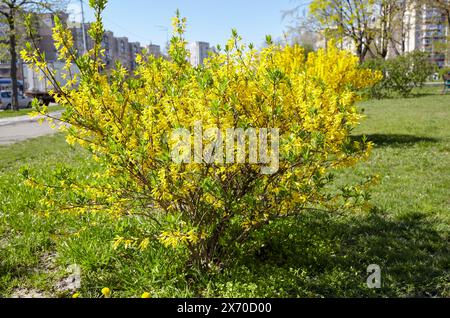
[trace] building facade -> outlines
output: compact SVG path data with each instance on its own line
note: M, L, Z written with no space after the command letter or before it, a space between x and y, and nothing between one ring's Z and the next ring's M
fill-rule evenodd
M53 29L55 25L54 20L56 14L62 23L71 31L74 42L74 48L77 54L83 54L87 50L92 49L94 45L93 40L89 37L88 32L91 26L91 23L85 23L83 33L83 25L78 22L70 22L68 14L62 12L60 13L47 13L37 15L36 24L37 36L36 40L38 48L45 55L47 62L54 62L58 60L58 55L53 38ZM138 42L130 42L127 37L116 37L112 31L105 31L102 42L105 54L104 59L106 69L111 69L115 67L116 62L120 62L123 66L131 72L136 69L136 56L144 51L144 47ZM7 57L0 57L0 78L10 78L10 63ZM151 44L146 47L148 53L159 58L163 56L160 46ZM0 24L0 41L6 41L8 29L6 24ZM22 70L19 59L18 72L18 78L23 79ZM199 53L202 61L207 55L202 48Z
M129 43L129 51L130 57L129 66L129 70L133 71L135 70L137 66L136 62L136 58L138 54L142 54L144 49L140 44L139 42L131 42L133 43Z
M56 61L58 57L56 48L54 44L53 35L53 29L55 25L54 21L56 14L63 23L67 23L68 15L62 12L57 14L53 13L47 13L39 15L39 21L37 29L38 29L38 46L41 52L45 53L46 59L50 61Z
M105 51L105 65L107 69L113 68L116 60L116 58L118 53L117 42L112 31L106 31L104 34L102 44Z
M205 42L196 41L189 44L190 58L190 62L193 66L197 67L198 66L203 65L204 60L208 57L209 53L213 51L212 50L209 43Z
M104 59L106 69L110 69L114 68L117 62L120 62L122 66L131 71L136 69L136 56L144 51L144 47L138 42L130 42L127 37L116 37L112 31L105 31L102 42L102 45L105 50L105 55ZM74 39L74 45L78 52L83 52L83 31L80 23L72 23L68 25L72 32ZM150 44L147 48L148 53L158 57L162 56L161 51L159 46ZM91 49L93 46L92 40L86 35L87 50ZM90 23L85 23L85 32L87 33L90 27Z
M57 13L49 13L39 14L35 22L35 29L37 30L35 42L39 50L44 53L47 60L51 62L56 61L58 57L56 48L54 44L53 36L54 21L56 14L62 22L66 23L68 17L67 13L59 12ZM8 48L8 37L9 27L3 22L0 26L0 41L5 44L3 48L6 52L1 52L2 58L0 62L0 78L11 78L11 67ZM19 45L32 39L27 38L25 28L22 23L18 23L17 28L22 35L19 39ZM17 76L18 80L23 80L23 62L20 58L20 54L18 54L17 67ZM19 47L16 52L19 52Z
M405 23L408 27L404 40L405 52L411 52L417 50L429 53L430 55L430 60L442 68L443 67L450 64L448 53L449 47L450 28L447 24L445 15L440 11L426 4L418 4L413 0L405 14Z
M158 58L162 56L161 47L159 45L151 44L146 47L147 51L147 53L154 56Z

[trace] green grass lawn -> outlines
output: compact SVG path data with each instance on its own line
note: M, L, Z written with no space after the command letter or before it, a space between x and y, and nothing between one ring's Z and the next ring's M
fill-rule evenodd
M354 180L366 175L380 174L382 182L372 189L372 204L376 207L371 212L330 214L321 212L307 213L291 219L273 223L255 235L252 242L242 246L232 265L220 271L204 274L183 271L184 253L163 248L158 242L152 242L146 252L124 249L114 250L111 243L116 236L139 237L152 235L152 230L141 218L111 219L102 215L77 215L65 214L45 216L37 209L39 198L38 192L23 185L19 173L20 167L26 165L40 177L62 166L71 165L80 178L99 168L81 150L67 146L60 135L41 138L7 147L0 147L0 296L35 294L42 296L70 297L71 293L60 286L68 275L66 268L72 264L80 264L82 271L81 297L99 297L102 287L112 288L114 297L138 297L144 292L150 292L153 297L432 297L450 297L450 95L444 96L438 94L439 88L428 88L417 98L370 101L359 104L368 117L355 133L356 138L364 133L377 144L369 161L339 173L340 182ZM377 291L366 286L367 268L369 264L379 264L382 270L382 288Z
M24 116L28 115L35 110L31 109L33 108L29 109L21 109L17 111L8 110L6 111L0 111L0 119L3 118L9 118L13 117ZM65 108L61 106L50 106L49 109L49 111L57 111L62 110Z

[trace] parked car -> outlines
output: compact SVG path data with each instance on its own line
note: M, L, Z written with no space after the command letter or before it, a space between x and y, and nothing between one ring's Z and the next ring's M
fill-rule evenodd
M0 109L7 110L13 109L12 108L12 93L9 91L1 91L0 94ZM19 108L31 108L33 99L27 97L21 93L20 92L18 98Z

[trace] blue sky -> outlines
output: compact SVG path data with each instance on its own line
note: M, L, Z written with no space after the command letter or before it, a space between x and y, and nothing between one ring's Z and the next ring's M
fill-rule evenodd
M206 41L214 45L225 43L231 33L231 28L236 28L246 43L251 42L258 46L264 42L265 35L269 34L276 38L282 35L290 21L282 19L282 11L292 8L307 0L157 0L110 0L104 15L104 21L106 29L113 31L116 36L126 36L132 41L139 41L143 45L152 43L164 46L168 35L164 28L169 28L169 37L171 30L171 18L178 7L182 15L188 18L188 30L186 35L187 41ZM73 0L70 10L73 14L73 19L80 19L79 0ZM87 6L88 0L84 0L87 21L94 19L92 13Z

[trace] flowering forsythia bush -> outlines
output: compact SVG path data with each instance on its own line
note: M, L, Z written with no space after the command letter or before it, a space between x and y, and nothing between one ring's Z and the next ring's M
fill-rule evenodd
M344 187L339 191L326 191L334 169L353 165L368 156L372 144L353 140L348 136L362 118L355 106L359 90L377 82L380 78L379 73L358 69L358 58L332 47L310 54L306 59L300 46L280 47L269 42L267 47L259 51L251 46L244 46L236 32L220 52L211 56L201 68L189 65L184 33L186 21L178 16L172 20L175 32L170 44L169 59L159 58L143 54L137 58L138 67L132 75L118 64L114 71L104 71L102 42L103 32L101 13L106 4L105 0L90 0L98 18L89 31L95 46L81 57L74 51L71 33L57 20L54 32L60 59L66 62L66 84L61 86L54 82L55 74L48 69L39 52L31 44L22 53L23 58L45 74L57 88L53 93L57 102L67 108L61 120L69 124L62 127L67 133L67 143L80 145L90 151L104 170L80 182L67 171L61 171L56 190L46 191L42 202L48 210L60 211L69 209L78 213L106 212L115 216L144 215L158 228L159 234L153 238L141 238L140 248L145 248L151 239L156 239L168 247L185 248L190 252L192 265L203 266L222 258L237 244L244 242L252 232L273 220L319 207L329 209L361 202L365 197L362 187ZM204 129L216 127L221 131L231 128L279 129L279 166L271 174L263 173L262 168L267 165L253 162L225 163L211 160L178 162L172 156L174 141L170 134L176 129L195 127L199 121ZM133 240L118 238L114 246L135 244ZM209 137L203 139L205 149L215 141ZM27 183L39 187L39 181L29 177ZM72 64L78 65L80 73L72 74ZM42 114L47 110L36 106ZM270 159L276 155L272 149Z

